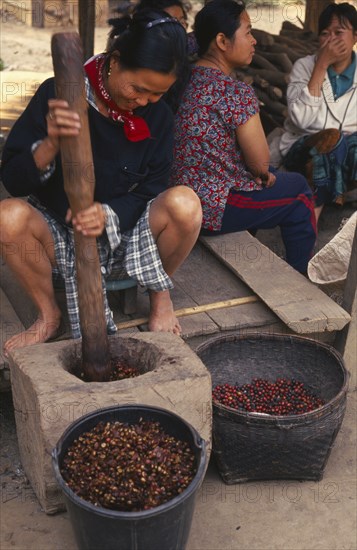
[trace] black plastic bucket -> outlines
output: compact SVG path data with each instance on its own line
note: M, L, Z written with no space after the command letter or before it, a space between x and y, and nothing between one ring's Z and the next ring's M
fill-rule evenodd
M52 453L52 460L56 478L63 492L66 504L79 549L85 550L184 550L187 541L193 516L195 497L204 477L207 461L206 447L204 441L193 427L177 415L164 409L140 405L128 405L126 406L116 406L99 410L82 417L70 425L61 437ZM95 506L79 497L68 487L60 472L62 461L69 447L82 433L90 430L101 421L107 422L118 421L130 424L136 424L141 418L146 421L158 421L166 433L189 444L195 456L197 471L190 485L180 494L166 503L146 511L136 512L122 512Z

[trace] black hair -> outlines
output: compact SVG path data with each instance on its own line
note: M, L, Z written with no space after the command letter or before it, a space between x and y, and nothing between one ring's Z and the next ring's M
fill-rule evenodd
M164 11L172 6L176 6L182 9L184 19L187 26L187 12L191 9L189 5L184 3L183 0L139 0L139 2L135 4L128 2L126 4L122 9L119 6L116 11L121 14L119 17L107 19L108 24L112 27L108 35L107 49L109 49L113 43L122 31L123 29L123 22L120 20L136 12L144 9L148 10L149 9L156 11Z
M338 20L342 27L346 28L349 22L355 32L357 29L357 11L355 7L349 3L346 2L338 4L329 4L322 12L319 17L318 28L318 35L323 31L330 26L333 17L336 16Z
M165 11L165 9L174 6L180 7L182 9L185 19L187 19L187 12L186 7L182 0L139 0L134 9L136 11L145 8L149 8L162 11Z
M111 44L107 52L107 65L111 56L119 53L120 63L123 68L131 70L148 69L167 74L172 73L179 77L187 58L187 37L185 29L176 19L170 17L164 12L157 10L143 9L136 12L131 16L125 16L118 19L117 27L119 34Z
M135 70L144 68L166 74L173 73L176 77L176 81L162 97L175 113L190 73L187 50L187 33L183 26L176 20L163 11L143 8L130 15L116 19L115 35L107 49L106 69L108 67L112 56L119 56L121 66L126 69Z
M230 0L212 0L205 5L196 15L194 25L194 31L198 46L198 54L200 56L207 52L210 44L219 33L223 33L228 39L232 38L236 31L240 26L240 17L242 13L246 8L244 1Z

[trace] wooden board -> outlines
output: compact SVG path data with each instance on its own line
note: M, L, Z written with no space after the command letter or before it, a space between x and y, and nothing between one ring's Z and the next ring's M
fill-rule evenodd
M219 331L217 326L206 313L200 313L186 317L182 317L179 321L182 329L182 337L186 338L197 335L206 334L213 334ZM175 309L194 306L198 304L185 293L179 286L175 284L175 288L171 292L171 297ZM149 300L148 293L139 288L137 300L138 306L136 314L131 317L135 318L144 317L149 317ZM147 330L147 326L145 325L141 326L141 330Z
M116 324L120 323L128 319L128 315L123 313L121 301L119 294L119 292L113 292L109 291L111 292L107 292L108 304L113 314L113 319ZM120 335L125 336L129 336L139 332L139 330L136 326L126 330L120 330Z
M254 293L225 266L202 244L197 243L184 263L175 273L173 278L174 288L171 292L171 296L175 310L197 307L218 302L223 302L242 297L251 296L255 297ZM276 316L261 300L255 303L248 303L233 307L225 307L185 316L180 316L179 321L182 328L182 336L185 340L199 336L207 336L219 333L226 330L240 330L267 326L272 327L281 322ZM137 310L130 318L138 319L149 316L149 297L145 289L138 287ZM140 330L147 330L147 325L140 325ZM118 322L116 316L114 321Z
M268 307L293 331L300 334L307 334L341 330L350 320L350 315L307 279L295 270L249 233L245 231L212 237L201 237L200 241L210 250L257 294Z
M187 259L174 275L175 286L179 286L197 305L201 305L248 296L255 296L254 292L217 259L208 249L198 242ZM257 303L253 303L215 310L207 312L207 316L216 324L219 331L228 330L240 330L247 327L271 325L277 321L276 317L264 303L260 301Z

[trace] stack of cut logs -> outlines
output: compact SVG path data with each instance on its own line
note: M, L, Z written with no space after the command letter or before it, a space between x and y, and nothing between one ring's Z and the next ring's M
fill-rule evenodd
M294 62L298 59L307 55L315 53L318 47L318 40L316 35L309 31L305 31L288 22L284 22L279 35L273 35L262 30L253 30L253 35L257 41L255 53L252 64L236 72L237 78L253 86L261 104L261 118L265 132L268 134L277 127L282 127L284 120L287 115L286 91L290 73Z

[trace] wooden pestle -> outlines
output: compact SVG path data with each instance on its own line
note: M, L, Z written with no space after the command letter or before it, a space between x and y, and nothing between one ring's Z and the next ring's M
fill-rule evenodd
M86 101L83 62L83 53L80 38L77 33L57 33L53 35L51 44L57 97L67 101L71 109L79 114L81 129L78 136L60 138L60 147L65 191L67 195L73 215L93 204L95 180L88 119L88 105ZM74 231L79 312L82 337L82 368L86 379L90 381L104 381L109 378L110 370L109 346L104 308L100 266L96 238L85 236L79 232Z

